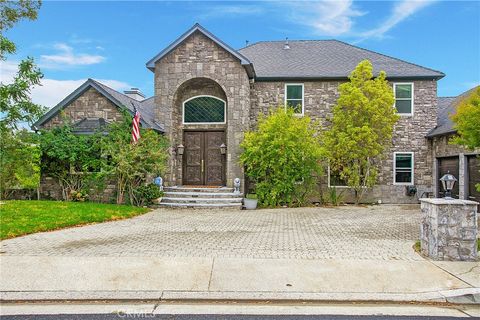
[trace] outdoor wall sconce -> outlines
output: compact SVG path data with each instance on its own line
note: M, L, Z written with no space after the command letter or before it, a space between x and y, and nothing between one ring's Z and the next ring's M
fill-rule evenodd
M453 175L449 173L449 170L446 174L439 179L442 183L443 188L445 191L445 195L444 199L450 200L454 199L452 197L452 193L451 193L457 180Z
M223 142L221 146L220 145L220 150L221 154L226 154L226 150L227 148L225 144Z
M184 148L183 144L181 144L177 146L177 151L178 155L183 155L184 153Z

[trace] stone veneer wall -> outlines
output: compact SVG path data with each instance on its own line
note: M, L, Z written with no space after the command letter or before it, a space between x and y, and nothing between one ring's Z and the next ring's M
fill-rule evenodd
M433 160L428 141L425 137L429 131L436 126L437 108L437 83L433 81L412 81L414 85L414 115L410 117L402 116L396 125L392 145L381 165L381 170L377 186L363 200L370 202L381 200L385 203L418 203L417 196L410 197L406 195L405 185L393 185L393 152L414 152L414 183L417 187L419 197L425 191L432 191L432 164ZM338 87L341 82L335 81L304 81L304 88L305 114L311 116L312 119L321 119L325 127L327 123L324 119L332 116L332 108L335 104L338 97ZM285 82L256 82L252 85L251 96L251 110L250 114L251 128L255 125L259 113L267 113L269 108L284 104L285 90ZM346 188L344 195L349 200L354 195ZM302 83L298 80L293 83Z
M63 109L63 111L59 113L43 125L42 128L51 128L62 124L64 117L74 122L87 118L102 118L108 121L117 121L122 119L122 114L119 112L118 107L95 89L91 87L85 91L85 92Z
M117 106L95 89L91 87L67 106L58 114L43 125L42 128L49 129L62 124L64 118L68 119L74 122L87 118L103 118L108 121L117 121L122 119L122 115L119 111ZM40 184L40 194L42 198L59 200L63 200L61 187L56 179L42 174ZM102 194L97 194L93 189L89 194L92 201L111 202L114 197L117 187L113 184L108 184Z
M475 150L469 150L463 146L449 143L449 140L453 137L453 133L450 134L433 137L430 141L431 146L433 171L432 182L433 190L436 192L438 188L439 181L437 176L438 168L437 158L446 157L458 157L459 161L459 176L457 177L459 186L459 199L468 199L467 181L466 174L467 172L465 156L480 155L480 148Z
M214 82L222 89L227 101L227 126L226 131L227 149L226 170L227 186L233 186L233 178L238 177L243 178L243 169L239 164L240 145L244 132L248 129L250 110L250 88L248 76L240 61L201 33L197 31L190 36L176 48L156 63L155 68L155 90L156 116L164 125L166 134L174 147L183 142L183 129L200 129L217 128L217 126L186 125L182 124L182 103L187 96L192 97L195 93L188 93L188 90L199 91L197 86L191 84L192 79L205 78ZM165 179L166 185L182 185L181 160L172 147L169 163L169 171Z

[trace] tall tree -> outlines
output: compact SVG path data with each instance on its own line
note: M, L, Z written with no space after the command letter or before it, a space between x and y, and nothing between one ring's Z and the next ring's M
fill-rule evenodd
M329 129L325 132L323 140L331 171L337 173L344 182L355 191L355 200L358 205L367 188L371 188L376 184L379 164L392 142L392 137L394 126L399 117L393 107L394 103L393 91L386 79L386 74L382 71L377 77L373 78L372 65L367 59L358 64L349 77L349 81L338 86L340 95L333 109L333 115Z
M452 140L453 143L465 146L470 149L480 148L480 86L477 87L469 91L458 103L456 107L456 113L451 116L454 123L454 127L457 131L457 135Z
M44 109L39 105L32 103L30 96L30 92L32 87L39 84L43 75L34 63L32 58L29 57L19 63L18 70L11 83L0 83L0 133L3 135L5 130L17 129L18 123L23 122L32 123L43 113ZM22 19L35 20L42 1L28 0L10 1L0 0L0 59L5 62L8 54L13 54L17 51L15 44L4 36L5 31L11 28Z
M454 123L454 127L457 131L457 134L451 141L456 144L462 145L472 150L480 147L480 85L468 92L458 103L456 107L456 113L451 116ZM477 190L480 191L480 182L476 186Z
M39 84L43 75L35 65L32 58L29 57L19 63L17 73L9 83L0 82L0 196L6 197L11 189L26 188L35 188L39 182L39 163L40 159L38 148L32 139L32 135L23 131L18 131L18 124L22 122L32 123L44 112L43 107L32 102L30 96L31 88ZM10 1L0 0L0 61L6 61L7 55L16 53L16 45L4 36L5 32L22 19L36 20L41 1L29 0Z

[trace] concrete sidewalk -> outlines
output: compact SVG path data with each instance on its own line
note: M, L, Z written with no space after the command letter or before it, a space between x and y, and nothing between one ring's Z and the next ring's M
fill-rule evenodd
M473 302L480 294L480 266L478 262L434 262L428 261L324 260L203 258L103 257L1 256L0 290L2 301L71 300L274 300L335 301L455 302L459 297L474 297Z

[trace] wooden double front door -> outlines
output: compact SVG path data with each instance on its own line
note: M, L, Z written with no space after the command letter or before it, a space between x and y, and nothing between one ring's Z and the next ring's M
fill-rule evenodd
M220 186L225 185L225 156L221 152L221 145L225 143L225 131L184 131L184 138L183 173L183 185L199 185Z

